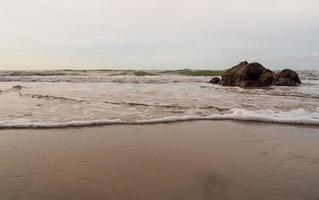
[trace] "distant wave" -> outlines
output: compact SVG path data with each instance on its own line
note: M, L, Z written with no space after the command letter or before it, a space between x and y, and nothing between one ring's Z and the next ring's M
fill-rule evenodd
M109 82L120 83L153 83L157 84L166 83L171 83L204 82L208 82L210 78L205 76L192 76L170 75L146 76L131 76L127 75L123 76L124 75L114 76L102 76L98 75L94 76L86 76L80 75L82 76L0 76L0 82L60 82L83 83L105 83Z
M158 83L189 82L208 82L211 76L220 76L222 73L222 71L210 70L171 70L167 71L153 70L135 71L137 70L58 70L56 71L0 71L0 82L76 82L74 83L85 82L95 83L104 82L129 83ZM313 71L306 70L297 72L302 80L319 80L319 71Z
M188 121L207 120L231 120L240 121L261 122L272 123L287 124L304 125L308 125L319 126L319 113L310 113L305 111L301 109L284 112L275 112L270 110L266 110L252 111L241 109L232 109L232 113L226 114L216 114L209 116L197 116L193 115L187 116L173 116L161 118L151 119L138 120L134 121L123 121L120 119L104 119L88 121L75 121L55 123L45 122L13 123L15 122L0 122L0 129L25 128L70 128L95 126L108 125L136 125L151 124L168 123Z
M225 70L198 70L192 69L170 70L120 70L104 69L99 70L33 70L25 71L27 70L17 71L0 71L0 76L71 76L92 75L115 76L123 75L136 76L146 76L169 75L173 75L196 76L220 76Z

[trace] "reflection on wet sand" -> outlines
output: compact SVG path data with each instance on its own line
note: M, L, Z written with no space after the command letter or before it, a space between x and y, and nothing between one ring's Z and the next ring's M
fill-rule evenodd
M215 174L216 173L212 172L208 174L206 183L205 181L203 187L203 200L219 199L221 200L226 199L228 190L229 190L230 184L229 182L224 176Z
M257 199L261 200L278 199L287 199L294 200L305 199L316 200L319 196L319 150L318 145L319 139L318 128L312 127L300 127L255 123L213 122L198 122L134 126L117 126L95 127L78 129L22 130L0 130L0 200L12 199L35 200L77 199L156 200L173 200L177 199L190 200L198 199L207 200Z

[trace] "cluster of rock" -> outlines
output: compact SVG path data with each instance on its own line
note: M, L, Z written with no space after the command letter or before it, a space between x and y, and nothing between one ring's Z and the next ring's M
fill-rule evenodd
M253 87L268 87L273 85L276 86L296 86L302 83L301 82L297 74L294 70L286 69L278 73L276 73L266 68L259 63L255 62L253 63L249 63L245 61L225 71L221 78L217 77L213 77L209 83L215 84L219 84L225 86Z

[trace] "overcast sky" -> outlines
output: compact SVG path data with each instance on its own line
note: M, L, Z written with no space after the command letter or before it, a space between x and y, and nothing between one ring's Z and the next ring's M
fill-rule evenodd
M244 60L260 62L269 68L282 68L286 67L297 68L319 69L319 0L14 0L6 1L2 0L0 8L0 69L44 69L67 68L79 69L86 68L130 68L149 69L204 68L209 69L229 67Z

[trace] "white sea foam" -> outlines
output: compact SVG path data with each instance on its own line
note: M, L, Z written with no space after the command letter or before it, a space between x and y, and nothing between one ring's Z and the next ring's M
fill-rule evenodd
M272 110L259 110L255 111L240 109L233 109L231 114L227 114L222 117L222 119L230 119L235 120L250 121L271 122L273 123L292 124L318 125L319 125L319 112L308 112L302 109L291 110L286 112L276 112ZM210 117L215 118L217 119L221 116L215 115L214 115Z
M319 81L315 72L308 72L304 74L303 83L300 87L272 87L265 89L246 89L235 87L225 87L205 83L211 78L207 77L196 77L166 74L158 74L154 76L112 75L106 73L102 75L98 72L87 74L83 72L73 75L69 71L66 75L45 74L35 76L34 72L23 72L23 74L0 74L0 91L0 128L46 128L77 127L114 124L139 124L162 123L196 120L229 120L256 121L277 123L319 125Z
M4 121L0 122L0 128L4 129L11 128L56 128L79 127L93 126L104 125L131 125L148 124L167 123L187 121L204 120L231 120L242 121L263 122L274 123L287 124L306 125L310 125L319 126L319 113L310 113L305 111L301 109L294 110L286 112L274 112L270 110L266 110L252 111L241 109L233 109L231 113L227 114L214 114L210 116L198 116L194 115L182 116L170 116L162 118L147 119L132 121L123 121L120 119L103 119L88 121L74 121L57 123L33 122Z

